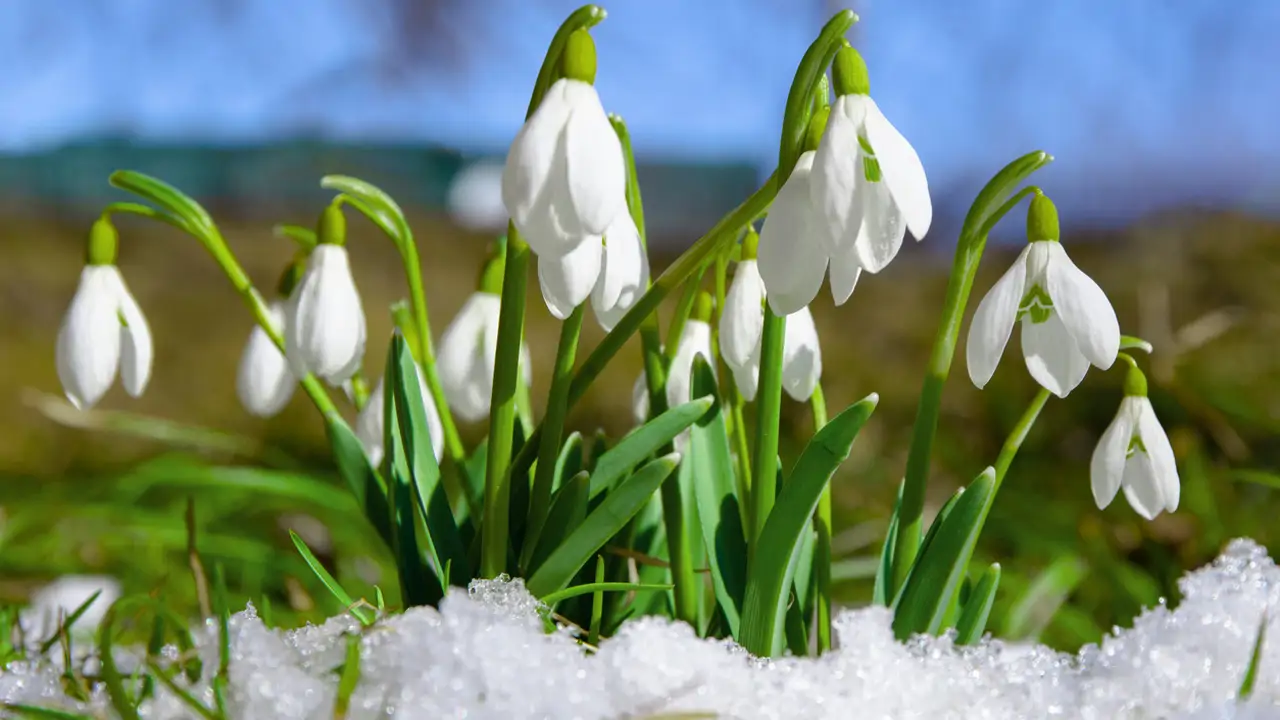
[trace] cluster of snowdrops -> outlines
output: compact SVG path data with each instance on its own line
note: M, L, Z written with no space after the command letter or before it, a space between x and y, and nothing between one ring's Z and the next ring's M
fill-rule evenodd
M830 480L875 404L874 394L829 419L821 389L821 348L809 307L826 279L837 306L849 301L860 278L887 270L909 231L918 241L928 233L933 210L921 159L872 98L867 66L843 36L857 17L845 10L830 21L801 60L782 120L778 167L765 183L654 280L649 274L641 197L625 123L606 112L594 86L597 53L589 29L604 18L604 10L589 5L572 14L555 37L537 79L526 121L511 145L501 183L511 227L480 270L476 290L434 344L413 234L395 202L371 184L339 175L324 179L337 193L314 229L285 228L299 249L269 300L254 287L205 210L175 189L138 173L118 172L111 181L147 201L112 203L92 226L80 282L57 338L57 367L67 398L80 409L96 404L119 375L129 395L142 394L152 367L152 339L145 317L117 268L116 216L126 212L166 222L202 241L228 276L257 321L242 355L236 387L245 409L259 417L277 414L301 386L325 419L337 467L397 559L404 605L435 603L449 585L514 572L564 620L606 631L638 613L668 614L692 623L703 634L733 637L759 655L830 645ZM1151 346L1123 335L1107 295L1067 257L1053 203L1039 188L1021 183L1053 158L1038 151L1013 161L983 189L965 221L920 404L911 452L877 577L876 600L894 608L898 635L958 628L963 640L981 635L999 581L998 567L969 568L973 545L1018 446L1050 395L1066 398L1093 367L1127 372L1119 412L1093 452L1090 481L1099 508L1120 492L1144 518L1177 508L1180 484L1170 444L1146 397L1146 381L1131 352ZM981 300L968 327L967 373L979 388L989 381L1017 325L1026 368L1041 387L998 459L924 526L923 498L941 394L986 236L999 219L1028 197L1027 246ZM396 327L386 368L377 383L367 381L365 313L345 248L348 209L379 225L402 253L410 298L392 309ZM565 431L565 414L608 361L638 332L646 369L634 388L637 430L585 450L581 436ZM523 343L524 293L532 258L546 307L563 325L542 421L529 412L530 359ZM812 406L818 428L807 448L783 468L777 449L782 391ZM609 335L582 362L576 356L586 306ZM455 423L489 423L480 448L463 448ZM680 298L665 337L655 310L668 295ZM354 432L332 396L344 397L354 411Z

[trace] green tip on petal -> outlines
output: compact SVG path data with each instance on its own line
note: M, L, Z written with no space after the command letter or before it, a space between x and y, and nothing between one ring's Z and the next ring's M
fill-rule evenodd
M742 243L741 260L756 260L758 254L759 236L753 227L748 227L746 235L743 239Z
M705 322L710 322L712 314L713 300L709 293L703 291L698 294L694 311L693 318Z
M1147 379L1142 371L1133 364L1128 368L1124 383L1124 395L1128 397L1146 397L1148 389Z
M90 265L111 265L115 264L118 252L118 233L108 216L103 215L94 222L91 228L86 248L86 263Z
M335 202L325 207L320 217L317 228L317 239L319 244L327 244L341 246L345 245L346 235L346 220L339 203Z
M853 95L869 95L869 76L865 62L859 52L852 47L846 46L838 51L833 62L832 73L836 96Z
M1027 223L1027 237L1030 242L1049 240L1057 242L1060 238L1059 218L1055 205L1047 196L1037 193L1031 201L1028 212Z
M596 51L594 41L589 32L584 29L579 29L570 34L561 58L563 76L567 78L593 84L596 76L597 66Z
M477 285L479 291L495 295L501 295L503 284L505 261L505 252L492 253L486 261L481 271Z
M830 113L830 107L824 107L815 111L811 117L806 136L804 149L807 151L817 149L822 136L825 131Z
M301 281L306 269L307 253L301 251L282 273L277 285L277 291L280 298L289 298L294 290Z

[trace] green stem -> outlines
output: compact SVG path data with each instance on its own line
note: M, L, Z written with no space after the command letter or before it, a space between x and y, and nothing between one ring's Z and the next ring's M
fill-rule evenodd
M752 525L749 531L749 555L753 554L769 514L774 506L777 487L779 432L782 384L782 367L786 317L776 315L767 304L764 309L764 323L761 344L761 362L757 400L758 413L755 451L752 474L755 480L752 490Z
M997 207L996 202L1006 196L1030 174L1052 160L1045 152L1034 152L1015 160L994 177L980 193L966 218L957 246L945 296L942 321L937 332L920 396L906 467L894 555L891 596L902 586L909 574L922 540L924 500L927 488L931 452L940 412L942 393L954 355L964 314L989 232L1002 217L1027 195L1039 191L1033 187L1025 188Z
M752 485L750 450L743 407L744 401L741 394L737 392L735 387L731 398L734 427L733 431L735 448L738 458L738 469L740 474L738 491L740 499L750 497ZM743 507L744 512L749 516L749 508ZM744 527L750 526L746 522L744 517Z
M480 577L493 578L505 571L508 549L511 451L516 410L516 393L519 382L519 363L522 345L527 273L530 250L512 223L509 227L497 338L497 351L491 400L487 462L484 492L484 518L482 526Z
M831 484L828 483L821 494L814 520L817 539L814 558L814 589L817 612L817 649L820 655L831 649L831 573L832 503ZM818 383L810 400L813 416L815 434L827 424L828 416L822 385Z
M1004 443L994 465L996 475L993 494L999 489L1009 467L1034 423L1048 400L1051 394L1047 389L1040 388L1020 419L1011 431Z
M572 375L580 333L585 313L585 303L578 305L562 325L551 385L543 421L543 431L540 441L534 481L530 497L527 528L520 557L520 567L526 570L543 527L550 504L557 462L562 442L565 418L567 414L567 394Z

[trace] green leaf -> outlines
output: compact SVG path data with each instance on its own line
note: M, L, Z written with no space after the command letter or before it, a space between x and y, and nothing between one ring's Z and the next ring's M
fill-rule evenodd
M927 549L919 554L897 602L893 623L895 635L902 641L917 633L935 634L941 629L947 612L965 574L975 545L984 523L994 494L995 470L989 467L963 492L938 527Z
M929 528L924 537L917 555L917 560L908 571L907 577L908 582L911 574L919 564L919 558L923 557L940 529L964 491L963 487L958 489L943 505L935 516ZM902 591L906 586L905 582L903 587L893 599L893 601L889 606L895 609L902 596Z
M879 396L872 394L843 411L817 432L798 459L763 528L755 555L749 562L741 629L741 643L749 652L762 657L774 656L781 650L788 594L793 578L795 556L798 552L802 533L808 527L823 491L841 463L847 458L858 433L876 407Z
M956 625L957 629L956 645L970 645L980 640L985 630L999 584L1001 575L1001 566L997 563L992 563L984 573L965 604Z
M526 586L535 597L543 597L566 586L592 555L596 552L648 503L651 497L679 463L679 454L671 454L649 462L607 494L604 499L558 547L528 580ZM709 406L709 402L703 404L702 412Z
M361 674L360 669L360 649L361 639L359 634L349 634L347 638L347 644L344 662L341 668L334 710L334 718L345 718L348 710L351 698L359 682Z
M1268 612L1264 611L1259 624L1248 667L1237 694L1237 701L1242 703L1248 700L1252 694L1256 681L1262 657L1266 632L1269 620Z
M59 640L62 634L69 632L74 625L100 596L103 590L99 589L92 594L66 617L52 635L41 644L38 654L43 655L49 651Z
M207 212L200 204L176 188L156 178L139 172L127 170L117 170L110 175L109 182L113 186L141 196L205 232L213 230L214 224Z
M890 518L880 556L879 565L876 573L873 594L873 604L887 607L891 606L891 599L889 595L889 589L892 584L892 575L894 556L894 549L896 545L904 482L900 482L896 500Z
M288 239L294 242L304 251L308 252L314 248L318 243L315 230L308 227L282 223L273 227L273 234L278 237Z
M584 463L584 446L582 434L576 431L569 434L566 438L557 459L555 474L555 481L552 490L556 491L585 468Z
M713 398L703 397L668 410L629 434L616 445L598 458L591 479L591 495L592 500L610 488L633 468L668 443L708 411L714 402Z
M290 530L290 536L295 547L316 576L342 606L366 627L372 624L376 618L375 613L369 608L355 601L341 586L337 581L314 555L304 541L294 531Z
M697 506L698 523L708 556L716 599L734 638L738 636L742 603L745 592L747 547L741 519L740 501L736 494L735 473L715 378L709 365L698 355L693 371L693 396L698 397L710 396L713 401L712 407L692 426L688 462L697 481L693 483Z
M373 468L359 440L341 417L331 416L326 419L326 428L331 450L340 475L346 483L370 522L389 549L396 547L390 523L390 512L387 502L386 484L378 471Z
M584 471L574 476L561 487L553 497L544 529L532 554L526 572L536 571L573 530L580 526L587 514L589 486L590 482L589 474Z
M8 711L14 713L16 717L31 720L93 720L89 715L22 704L12 703L4 703L3 708Z
M397 332L393 336L389 353L386 388L390 390L399 423L399 432L413 486L413 497L426 527L427 550L440 577L448 565L455 574L468 568L465 549L442 482L431 439L423 395L424 389L419 383L416 363L404 336ZM472 578L468 571L461 576L465 582Z
M1071 594L1088 575L1090 566L1080 557L1075 555L1064 555L1057 558L1039 574L1007 614L1003 636L1013 640L1032 640L1038 638Z
M538 599L549 606L553 606L562 601L573 597L605 591L626 592L657 591L669 590L672 586L668 584L647 584L620 582L595 582L567 588L551 593Z

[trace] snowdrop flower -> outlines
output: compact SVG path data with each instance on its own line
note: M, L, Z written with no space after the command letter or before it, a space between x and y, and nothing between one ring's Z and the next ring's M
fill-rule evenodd
M385 417L385 403L390 401L385 392L385 378L381 378L357 417L355 433L362 445L372 465L376 467L380 465L385 453L384 437ZM444 440L443 428L438 411L421 370L415 363L418 382L426 412L426 418L434 456L438 463L442 456Z
M1116 416L1101 438L1092 456L1090 469L1092 490L1096 504L1101 509L1107 507L1121 488L1132 509L1150 521L1162 511L1173 512L1179 506L1180 482L1172 447L1155 414L1147 395L1146 377L1135 367L1130 367L1125 383L1125 395Z
M620 212L604 236L604 246L599 277L591 295L592 308L599 324L606 332L611 330L649 288L650 270L646 252L641 242L639 232L629 211Z
M500 255L489 260L483 271L479 290L468 299L442 335L437 361L437 369L444 394L455 415L468 423L488 419L496 360L498 327L501 304L500 296L502 284L503 261ZM522 346L520 363L524 383L529 386L532 380L527 346Z
M24 631L35 640L45 640L58 631L61 618L69 615L86 602L96 593L100 593L70 629L74 636L90 636L94 634L111 605L121 597L122 589L119 581L112 577L99 575L68 575L57 579L35 592L30 599L30 606L23 612L22 623Z
M886 118L870 95L867 69L859 53L848 46L838 52L832 70L837 94L815 155L810 188L819 226L832 258L841 257L840 283L835 276L837 269L833 262L832 290L838 305L847 298L862 268L874 274L888 265L898 253L907 229L920 241L931 226L932 208L925 171L915 150Z
M329 205L322 216L319 242L309 256L305 273L293 296L286 331L287 356L298 375L312 372L334 385L340 385L354 375L361 365L366 339L366 327L362 304L351 273L348 255L345 246L345 222L340 207Z
M667 406L671 408L689 402L691 398L693 365L696 357L701 356L710 366L714 375L715 362L712 350L710 320L712 300L706 292L699 294L695 310L685 324L676 348L676 352L669 365L665 390ZM648 416L649 406L645 373L642 373L633 389L633 412L640 423Z
M794 169L775 198L761 231L758 252L758 269L767 293L768 305L777 315L789 315L808 305L815 298L827 271L829 256L811 199L812 170L816 153L810 150L801 154Z
M976 387L982 388L991 378L1016 323L1020 318L1023 353L1028 370L1040 385L1063 398L1081 382L1090 364L1105 370L1114 363L1119 349L1120 333L1116 313L1100 287L1073 264L1059 241L1058 215L1050 199L1039 194L1032 201L1028 217L1028 243L1010 269L994 285L978 306L970 327L966 351L969 374Z
M511 145L502 177L502 198L510 217L535 254L559 257L570 253L591 236L599 240L619 213L625 212L625 169L621 148L594 86L596 62L594 43L585 29L572 32L562 56L563 77L550 87ZM593 274L579 302L584 299L596 282ZM591 253L585 252L578 259L583 263L591 262ZM598 241L593 253L599 255Z
M284 355L260 325L254 325L242 354L237 375L237 394L242 404L250 414L259 417L270 417L278 413L287 405L295 390L297 381ZM280 294L283 299L274 300L267 308L271 322L287 336L288 332L288 298L300 277L301 265L293 264L285 271L280 284Z
M117 231L105 216L94 223L88 243L87 263L82 271L78 287L60 328L56 345L56 362L59 379L70 402L79 409L87 409L96 404L110 387L119 371L125 390L133 397L141 396L149 380L153 356L152 340L148 324L115 264L118 242Z
M754 400L757 390L763 327L763 304L766 299L766 291L760 277L755 256L757 239L754 232L749 232L743 244L743 260L739 263L727 294L720 322L720 352L733 374L735 383L745 400ZM821 377L821 354L815 326L809 308L803 307L786 318L783 357L783 387L794 400L807 401Z

